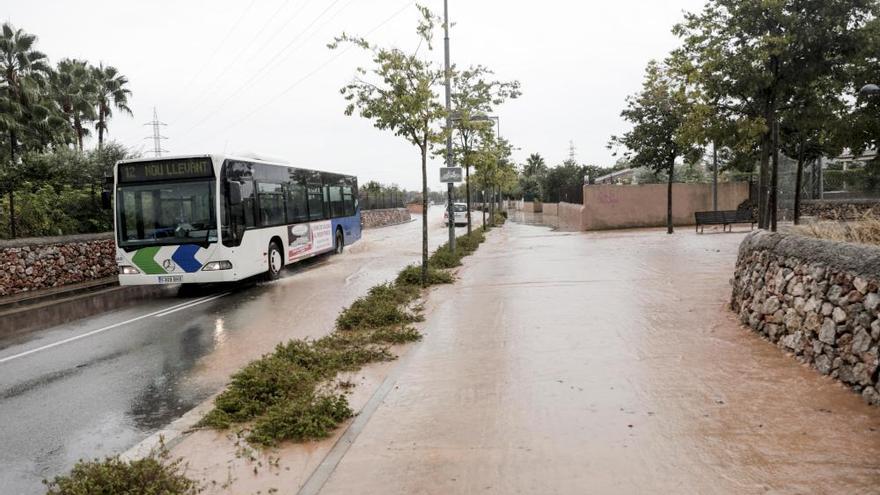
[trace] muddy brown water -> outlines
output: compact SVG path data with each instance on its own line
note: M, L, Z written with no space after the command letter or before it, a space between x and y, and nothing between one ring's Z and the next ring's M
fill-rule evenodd
M685 228L670 236L658 230L595 233L563 233L532 225L509 224L468 262L457 285L440 289L431 296L436 306L430 314L423 341L413 349L400 378L324 486L322 493L861 493L880 493L880 408L870 407L856 394L798 362L739 324L726 307L737 247L744 233L697 235Z

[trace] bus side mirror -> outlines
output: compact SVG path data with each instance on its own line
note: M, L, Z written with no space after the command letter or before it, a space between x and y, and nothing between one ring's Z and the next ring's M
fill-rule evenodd
M109 210L112 208L111 195L111 191L105 191L107 190L101 192L102 208L105 210Z
M233 206L241 205L242 201L241 184L235 181L228 181L228 188L229 204Z

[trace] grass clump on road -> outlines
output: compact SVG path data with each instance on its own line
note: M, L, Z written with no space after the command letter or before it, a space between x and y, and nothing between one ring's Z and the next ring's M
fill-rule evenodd
M396 280L396 285L406 287L418 288L421 283L421 266L417 265L410 265L400 272ZM434 267L429 264L427 272L427 286L445 284L449 284L454 282L454 278L452 274L442 269Z
M144 458L130 461L123 460L118 456L108 457L103 460L79 461L68 475L58 476L51 481L43 481L47 488L47 495L146 494L168 494L191 495L201 492L198 482L185 476L185 466L182 459L171 460L163 444Z
M249 364L234 375L229 385L214 401L214 408L200 421L199 426L223 429L242 424L248 442L270 446L286 440L301 441L323 438L331 434L335 427L353 415L344 389L334 381L339 373L354 371L369 363L394 359L390 346L419 340L422 336L410 324L424 320L418 300L423 294L420 265L412 265L402 269L394 281L375 286L339 314L336 320L336 331L317 340L294 340L278 345L274 351ZM454 283L454 276L448 269L461 265L461 258L474 252L485 239L485 228L457 238L457 249L453 255L445 245L430 256L427 285Z
M414 287L397 283L384 283L371 288L367 295L358 299L349 307L342 311L336 321L337 328L343 330L350 330L358 328L373 328L390 325L411 323L421 321L419 315L411 312L407 309L407 305L419 296L418 290Z

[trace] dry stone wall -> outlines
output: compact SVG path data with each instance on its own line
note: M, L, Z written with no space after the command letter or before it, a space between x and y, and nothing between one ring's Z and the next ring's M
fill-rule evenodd
M798 359L811 365L820 372L844 383L870 403L880 406L880 391L878 387L878 343L880 339L880 293L880 247L834 242L795 235L758 231L748 235L741 244L734 277L731 306L743 323L783 349L794 354Z
M370 228L397 224L410 221L411 217L410 212L407 208L393 208L389 209L362 210L361 214L364 228Z
M114 276L117 272L115 260L115 244L111 233L101 234L0 241L0 297L34 290L61 286Z
M801 206L801 216L810 216L825 220L850 219L857 218L869 212L873 212L876 215L880 215L880 200L876 199L867 200L805 200Z

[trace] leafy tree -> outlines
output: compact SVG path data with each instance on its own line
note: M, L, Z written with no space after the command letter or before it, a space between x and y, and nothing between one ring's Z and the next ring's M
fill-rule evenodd
M479 185L481 189L488 192L490 203L490 225L494 225L494 214L497 203L504 192L509 192L516 186L518 177L515 166L511 160L512 147L506 139L490 138L480 143L480 148L474 151L473 156L475 171L475 183Z
M674 170L676 159L683 157L693 159L699 156L699 149L693 146L684 135L684 123L691 110L692 104L683 81L670 71L667 65L651 61L646 68L645 78L641 92L627 98L627 106L621 113L622 117L633 124L633 128L622 136L612 136L609 146L620 145L627 149L627 156L633 165L650 167L656 171L668 170L667 205L667 232L671 235L674 231L672 216L672 187L674 179Z
M43 126L51 124L49 109L40 105L39 90L49 70L44 54L34 49L36 37L12 26L5 22L0 29L0 130L4 135L8 152L8 158L2 171L2 179L6 186L10 212L9 219L9 229L12 237L16 237L16 231L14 191L17 183L19 146L23 144L27 145Z
M397 48L383 48L371 44L364 38L343 34L328 46L333 50L345 42L371 52L373 66L370 70L359 67L355 79L342 88L341 92L348 103L345 110L345 115L352 115L357 111L362 117L372 120L375 127L392 132L420 149L421 161L422 185L422 260L421 273L423 286L427 283L428 241L427 212L428 208L427 163L428 153L443 140L445 133L439 125L447 114L435 90L445 74L430 57L420 57L417 52L411 54ZM432 50L433 29L440 20L426 8L418 6L421 16L417 29L421 44Z
M701 12L687 14L684 21L673 30L685 40L682 52L700 68L702 84L709 100L760 127L761 167L761 192L760 225L775 229L777 202L778 150L779 146L778 133L780 113L790 107L797 91L828 75L839 76L848 62L857 54L862 29L877 13L877 3L873 0L709 0ZM774 164L771 175L769 165L771 158Z
M805 85L795 92L790 108L783 111L780 116L780 144L783 151L789 156L796 158L797 162L794 191L794 223L799 224L803 169L805 162L817 160L824 156L837 156L843 151L841 133L846 105L842 98L842 87L834 78L827 77L816 80L813 84Z
M568 192L574 189L583 187L588 171L587 167L580 165L574 159L569 158L559 165L548 170L544 177L542 188L545 200L549 202L559 202L569 199Z
M468 234L472 229L470 210L471 210L470 179L470 170L474 165L471 154L478 142L492 137L493 130L488 115L499 105L510 98L517 98L520 94L518 81L506 82L491 80L493 72L484 66L478 65L462 71L454 72L451 78L451 100L453 111L453 128L456 139L454 151L465 170L465 196L468 207L467 224Z
M108 132L107 120L112 117L114 108L128 115L133 115L128 105L128 99L131 93L127 86L129 80L114 67L100 64L91 68L93 82L95 91L94 95L95 113L97 117L95 127L98 134L98 148L103 148L104 134Z

